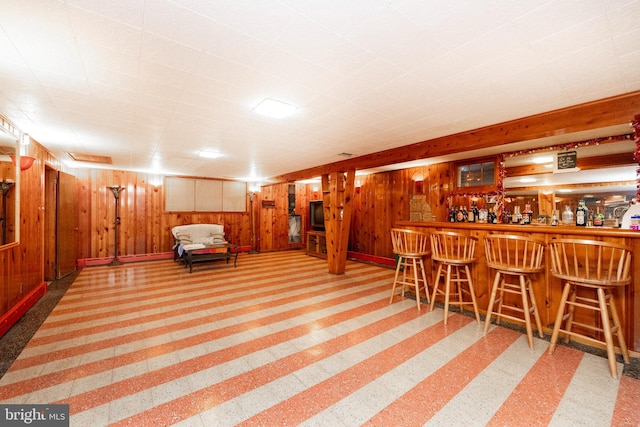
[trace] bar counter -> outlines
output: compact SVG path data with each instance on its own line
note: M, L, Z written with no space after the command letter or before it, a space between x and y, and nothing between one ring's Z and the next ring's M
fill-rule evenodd
M624 330L625 338L632 357L640 357L640 231L624 230L615 228L564 226L470 223L428 222L418 222L400 221L395 223L395 227L424 231L455 231L479 238L476 253L478 259L472 268L472 276L478 302L478 307L481 312L486 312L495 272L485 265L483 236L496 233L526 236L546 243L555 238L567 238L597 240L627 245L633 249L632 283L616 294L618 310ZM545 332L550 334L552 329L561 296L563 284L550 273L550 263L545 253L545 272L532 279L535 288L537 303ZM586 315L579 320L585 323L596 324L600 323L596 316Z

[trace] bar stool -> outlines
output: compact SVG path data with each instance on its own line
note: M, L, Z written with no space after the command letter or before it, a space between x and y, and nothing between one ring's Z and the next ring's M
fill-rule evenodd
M430 309L433 310L437 295L444 295L444 324L447 325L447 320L449 305L458 305L462 313L465 305L472 305L477 322L481 323L479 315L469 266L476 261L475 249L478 238L454 232L434 232L430 235L432 258L438 265L435 277ZM444 290L439 289L441 276L444 276ZM467 287L462 287L465 282Z
M397 263L394 281L391 292L390 303L393 301L395 290L397 285L402 285L402 296L404 296L406 286L414 286L418 311L420 311L420 288L424 289L426 297L429 302L429 293L424 264L423 260L425 256L430 255L428 234L412 230L392 228L391 231L391 236L394 253L397 255ZM399 281L399 274L402 270L402 276ZM407 274L411 269L414 274Z
M525 323L529 347L533 349L533 337L530 313L533 313L540 338L544 337L535 295L531 280L531 276L544 270L543 259L544 243L525 237L513 235L489 235L484 238L486 263L489 268L496 270L485 321L484 331L486 335L490 324L492 315L496 314L496 324L500 324L501 318L504 318ZM505 303L505 294L519 295L522 305L518 306ZM494 305L498 303L497 311L494 311ZM519 313L523 317L516 317ZM499 298L496 297L499 291ZM506 309L507 313L502 312Z
M549 251L551 259L551 274L565 282L549 346L549 355L554 352L560 331L565 334L565 343L569 342L571 336L577 336L594 343L605 344L607 352L610 371L613 378L617 378L617 367L613 339L613 335L617 336L620 349L625 363L630 363L629 355L616 307L613 289L622 289L631 282L631 248L623 245L598 241L571 239L554 239L549 244ZM581 323L576 320L575 309L586 309L599 312L602 326ZM578 288L595 291L596 296L590 295L578 294ZM574 326L595 333L590 335L573 331ZM604 334L604 341L598 338L598 334ZM566 321L563 329L561 325Z

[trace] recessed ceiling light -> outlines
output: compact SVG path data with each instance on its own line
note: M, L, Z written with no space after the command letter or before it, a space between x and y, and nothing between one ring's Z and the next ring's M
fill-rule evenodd
M220 151L204 149L206 150L202 150L198 153L200 157L208 158L212 158L213 159L221 157L222 155L223 154L219 152Z
M270 98L266 98L257 105L252 109L257 113L262 115L274 118L283 118L288 116L294 113L297 109L295 106L279 101Z
M552 156L537 156L533 158L532 161L537 164L551 163L554 161L554 157Z

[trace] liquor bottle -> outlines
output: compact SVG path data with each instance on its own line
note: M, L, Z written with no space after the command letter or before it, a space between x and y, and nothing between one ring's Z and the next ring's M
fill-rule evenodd
M456 222L457 218L457 213L456 208L455 206L451 206L449 209L449 217L448 215L449 222Z
M583 199L582 198L579 202L576 212L576 223L575 221L576 226L581 226L586 227L588 218L588 210Z
M526 225L532 223L533 212L531 208L531 205L527 203L525 206L524 210L522 213L522 224Z
M511 222L514 224L518 224L520 221L519 214L520 216L520 207L516 205L515 207L514 205L514 210L511 217Z
M463 222L464 220L464 215L463 211L462 206L460 206L457 211L456 217L456 221L459 222Z
M602 213L598 207L598 215L600 218L600 222L602 225L600 226L604 226L606 222L605 219L605 215L603 211Z
M600 208L598 205L596 208L596 212L593 217L593 226L600 227L604 225L604 215L600 212Z
M463 222L468 222L468 211L466 206L464 206L463 209Z
M476 202L474 202L472 207L474 215L476 221L478 221L480 215L480 211L478 207Z
M562 221L564 225L569 225L573 224L574 219L574 215L569 205L565 205L565 209L563 213L562 214Z
M488 210L485 208L481 208L483 209L479 209L478 218L478 222L483 223L487 223L488 221Z
M478 208L474 209L474 206L475 202L473 202L472 205L468 211L468 219L467 217L468 222L472 223L476 222L477 218L477 213L476 215L477 209Z
M493 224L497 223L497 216L494 211L493 208L489 208L488 217L488 223Z

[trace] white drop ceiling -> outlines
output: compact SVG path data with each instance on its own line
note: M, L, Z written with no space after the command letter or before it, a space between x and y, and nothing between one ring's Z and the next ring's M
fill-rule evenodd
M640 0L431 0L50 0L3 0L0 6L0 112L64 161L68 152L113 157L113 169L238 179L265 178L345 159L341 152L358 156L640 89ZM298 107L294 115L283 119L260 117L251 109L265 97L280 100ZM216 159L198 158L198 151L217 150L223 155Z

